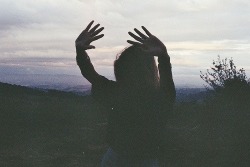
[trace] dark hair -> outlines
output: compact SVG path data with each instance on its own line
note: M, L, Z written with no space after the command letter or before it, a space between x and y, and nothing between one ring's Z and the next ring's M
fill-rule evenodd
M126 48L122 51L120 55L117 56L117 58L114 63L114 71L116 79L117 82L121 84L127 84L125 85L129 87L140 88L144 87L151 88L158 88L159 86L159 82L158 69L155 61L154 56L148 54L139 48L134 46L129 46L131 47Z

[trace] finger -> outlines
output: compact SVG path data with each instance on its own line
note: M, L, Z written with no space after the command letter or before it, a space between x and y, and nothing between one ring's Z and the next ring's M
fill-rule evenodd
M90 39L89 42L91 42L99 39L103 37L105 35L103 34L96 36Z
M92 20L85 29L85 31L89 31L90 28L94 22L94 20Z
M143 43L143 40L142 39L131 32L128 32L128 34L136 40Z
M86 31L84 29L77 38L76 41L80 40L84 35Z
M142 28L149 37L153 36L143 25Z
M95 46L91 45L87 46L86 45L85 49L95 49Z
M128 43L136 46L141 47L143 45L141 43L129 40L127 40Z
M94 22L93 19L88 25L81 33L78 37L77 40L78 40L83 37L86 32L88 32L88 31Z
M135 28L134 30L141 38L145 39L149 38L146 36L138 30Z
M92 37L98 35L102 30L103 32L104 27L102 27L100 28L91 34Z
M99 24L95 25L89 32L90 33L92 33L101 25Z

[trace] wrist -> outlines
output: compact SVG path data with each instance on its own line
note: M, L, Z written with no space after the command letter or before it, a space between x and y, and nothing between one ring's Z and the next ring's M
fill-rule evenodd
M85 53L86 51L84 49L80 48L76 48L76 51L77 55L81 55Z
M168 54L166 47L165 47L159 55L158 57L161 59L162 58L166 58L170 60L170 56Z
M164 46L162 50L162 55L168 55L167 50L168 49Z

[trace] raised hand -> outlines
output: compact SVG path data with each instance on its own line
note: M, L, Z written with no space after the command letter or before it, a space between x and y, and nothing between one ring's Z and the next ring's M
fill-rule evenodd
M95 25L92 29L91 26L93 25L94 21L91 21L88 25L82 32L78 37L75 42L76 49L79 51L81 51L89 49L93 49L96 47L92 45L90 45L90 43L103 37L104 35L105 34L97 35L105 28L103 27L102 27L98 29L97 28L101 25L99 24Z
M166 47L165 46L158 38L153 35L143 26L142 27L142 28L146 34L147 35L145 35L137 29L135 27L134 31L138 34L138 36L131 32L128 32L129 35L137 41L135 41L127 40L127 42L131 44L141 48L144 51L152 55L153 56L158 56L167 53Z

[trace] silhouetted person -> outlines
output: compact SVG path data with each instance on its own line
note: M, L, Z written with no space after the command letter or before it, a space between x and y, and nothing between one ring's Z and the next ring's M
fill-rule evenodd
M160 132L163 128L168 115L172 110L175 99L175 88L172 77L170 58L164 45L158 38L153 35L144 27L141 28L146 32L146 36L138 30L134 29L138 36L129 31L129 35L134 38L137 42L128 40L127 42L133 45L124 50L117 58L114 63L114 70L116 81L112 81L98 74L95 70L86 52L87 49L95 49L90 43L103 37L103 34L98 35L104 28L102 27L98 29L99 23L92 28L93 20L80 35L76 40L77 63L80 68L82 74L92 85L92 94L96 100L100 102L109 109L108 116L108 143L110 147L104 156L102 162L102 166L114 167L127 166L131 167L134 166L138 167L143 166L159 166L158 158L162 146L162 137ZM157 56L159 64L157 69L154 56Z

